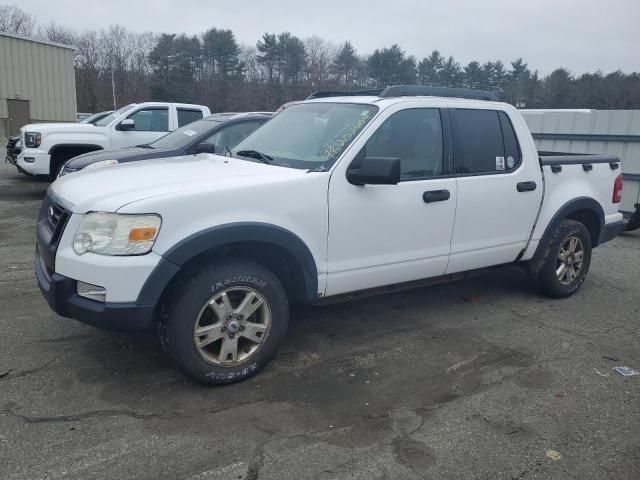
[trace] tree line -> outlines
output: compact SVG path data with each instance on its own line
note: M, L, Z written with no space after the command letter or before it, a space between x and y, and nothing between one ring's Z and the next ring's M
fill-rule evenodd
M358 52L349 41L336 45L317 36L300 38L288 32L263 34L255 45L240 45L231 29L212 28L198 35L179 33L133 33L120 26L111 26L107 30L74 32L55 24L39 24L36 18L15 6L0 6L0 30L76 46L75 64L78 111L91 112L112 109L133 102L156 100L206 104L214 111L274 110L287 101L302 99L315 90L350 90L378 88L394 84L414 84L451 87L465 87L493 91L503 100L522 108L567 108L640 109L640 72L625 73L620 70L606 74L600 71L574 75L562 66L545 75L532 70L521 57L506 64L499 60L484 62L472 61L465 65L435 50L422 60L408 54L398 45L379 48L368 54Z

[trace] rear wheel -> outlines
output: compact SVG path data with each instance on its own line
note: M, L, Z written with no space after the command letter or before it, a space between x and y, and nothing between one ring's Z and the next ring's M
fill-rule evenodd
M171 294L166 303L166 316L161 327L161 340L166 350L188 376L201 383L210 384L220 384L231 383L248 378L266 365L275 354L277 348L286 333L288 322L288 302L284 289L276 277L268 270L257 264L238 259L228 259L217 262L186 274L180 281L180 287Z
M556 228L544 251L543 255L540 259L532 261L529 265L529 273L533 286L542 293L553 298L562 298L570 296L578 290L586 278L590 264L592 248L590 235L585 226L579 222L572 220L563 220Z

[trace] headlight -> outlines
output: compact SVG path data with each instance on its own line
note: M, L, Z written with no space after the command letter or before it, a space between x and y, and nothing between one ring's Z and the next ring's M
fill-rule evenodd
M118 164L118 160L112 159L110 160L105 160L90 164L88 166L84 167L84 170L87 170L99 168L108 166Z
M40 146L41 142L41 133L35 132L26 132L25 135L25 147L30 148L37 148Z
M89 252L105 255L139 255L147 253L151 250L157 236L161 223L161 218L157 215L136 215L93 212L85 215L79 226L74 238L73 249L79 255Z
M60 170L59 175L58 173L58 178L77 171L79 170L67 167L63 165L63 166Z

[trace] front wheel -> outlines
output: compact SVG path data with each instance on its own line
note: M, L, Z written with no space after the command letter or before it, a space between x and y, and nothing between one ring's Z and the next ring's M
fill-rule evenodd
M187 375L198 382L213 385L232 383L245 379L256 373L270 361L286 333L288 324L288 301L285 291L278 279L268 270L257 264L239 259L226 259L217 261L186 274L180 280L180 286L171 293L165 304L166 315L160 329L162 342L165 349Z
M533 285L537 290L546 295L555 298L564 298L570 296L578 290L584 281L589 269L591 258L592 248L590 234L582 223L572 220L563 220L556 228L540 259L532 261L529 265L529 275Z

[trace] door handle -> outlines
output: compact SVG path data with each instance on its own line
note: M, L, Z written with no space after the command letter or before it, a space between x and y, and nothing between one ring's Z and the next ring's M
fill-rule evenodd
M431 191L425 191L423 194L423 201L426 203L430 203L449 200L450 196L450 192L447 190L435 190Z
M537 187L537 186L536 182L532 181L528 181L526 182L521 182L517 183L517 191L519 192L523 192L534 191Z

